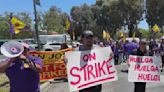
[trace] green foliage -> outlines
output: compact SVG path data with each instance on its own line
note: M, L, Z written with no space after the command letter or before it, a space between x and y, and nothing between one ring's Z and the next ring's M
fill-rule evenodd
M155 24L159 24L158 25L161 29L164 24L164 11L163 13L164 7L164 0L146 0L146 18L148 23L151 27Z
M119 7L120 12L122 12L122 17L124 18L124 22L125 24L123 25L127 25L129 30L129 37L132 37L133 31L135 31L137 27L137 25L139 22L139 21L143 20L144 5L143 7L144 3L144 0L119 0L119 5L120 9Z
M136 37L139 37L141 35L143 39L144 38L145 38L149 40L153 38L153 35L156 35L156 38L160 38L162 35L163 34L159 32L154 34L152 31L147 29L148 30L144 29L140 29L142 28L138 29L138 34L137 32ZM139 34L140 32L141 34Z
M102 31L104 30L109 31L110 34L113 38L116 34L116 32L117 30L122 28L122 26L128 26L129 30L132 31L130 35L131 37L135 28L137 28L136 26L142 18L143 10L143 0L97 0L95 4L91 6L88 6L85 4L79 7L76 6L72 8L71 13L71 15L74 21L74 29L78 36L79 35L80 35L83 30L90 29L94 31L98 37L102 38Z
M63 23L63 19L61 18L63 15L64 14L60 12L58 8L55 7L57 6L53 6L46 12L45 13L43 16L43 28L44 28L48 31L52 31L50 32L54 31L60 33L64 33L64 25L62 25Z
M73 6L70 13L72 19L72 23L71 23L73 31L75 32L76 38L81 35L81 33L85 30L92 30L95 34L95 35L101 39L102 39L102 34L103 30L108 31L110 34L112 38L116 38L117 39L119 38L118 33L117 35L119 29L120 31L122 27L128 27L129 30L127 35L131 37L134 31L136 32L136 37L140 37L142 33L142 37L145 37L149 39L153 36L150 35L152 35L150 31L141 29L136 29L138 28L137 26L139 22L143 20L145 16L143 15L146 15L146 20L151 28L154 24L158 24L159 28L163 30L162 28L164 24L164 11L163 13L164 7L164 0L146 0L146 7L144 7L144 0L96 0L96 3L90 6L86 4L84 4L80 6ZM37 18L39 30L43 29L52 32L54 31L58 33L66 33L66 30L64 30L66 20L68 16L68 14L61 12L56 6L52 6L49 10L43 13L39 11L37 13ZM26 24L31 27L25 31L24 31L20 34L16 35L15 38L34 37L33 32L29 32L29 34L27 30L32 30L31 26L35 26L33 25L32 24L32 20L29 13L24 12L20 12L15 15L14 16L26 23ZM0 38L8 38L9 36L9 16L10 14L11 13L7 12L3 15L5 16L0 16L0 29L1 35L0 33ZM163 32L162 30L161 33L156 33L157 37L160 37Z
M8 23L6 18L1 16L0 17L0 31L1 35L0 33L0 38L8 38L9 36L9 23Z
M138 34L136 34L136 37L139 37L141 35L142 38L150 39L151 31L149 31L148 29L147 30L146 29L141 29L142 28L138 29L138 32L139 32ZM140 35L139 33L141 33ZM142 34L142 35L141 35Z
M88 29L92 30L94 25L95 25L93 18L93 12L91 11L91 7L86 4L81 5L83 6L77 7L76 6L72 7L71 11L71 15L73 20L73 30L74 30L76 35L79 36L80 36L83 31Z
M22 30L24 31L19 34L14 35L13 33L12 39L13 38L24 38L33 37L33 35L34 34L30 33L31 29L32 28L30 28L32 24L32 20L29 14L25 12L21 12L16 15L12 15L15 17L27 24L28 27L25 29ZM10 21L10 14L11 13L7 12L6 11L5 16L0 16L0 34L1 32L0 37L2 39L8 39L12 36L10 36L10 31L9 33L10 29L10 23L9 25ZM26 31L28 32L25 32Z
M28 26L30 27L32 23L32 20L29 13L23 12L20 13L19 14L18 12L17 17Z
M95 7L94 5L92 9L94 13L94 14L97 25L100 25L101 26L103 30L109 31L111 35L115 35L115 34L118 28L119 30L124 24L124 20L122 16L121 12L119 12L119 9L118 4L119 4L117 0L105 0L103 1L97 1L97 4L96 2Z

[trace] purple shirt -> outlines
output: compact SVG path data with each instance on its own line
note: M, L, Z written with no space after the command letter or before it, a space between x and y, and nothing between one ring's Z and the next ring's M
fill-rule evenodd
M164 43L161 43L160 46L160 51L163 52L164 52Z
M13 61L7 69L6 71L6 75L7 75L10 81L10 92L39 92L40 88L39 86L40 82L39 73L38 73L35 71L29 68L25 68L24 69L23 64L20 59L15 60L17 61ZM36 63L34 64L38 64L42 66L40 67L43 67L42 60L40 58L32 56L28 56L27 58L31 61L33 61Z
M131 54L134 50L138 50L136 49L140 46L136 43L132 42L128 44L127 47L128 54Z

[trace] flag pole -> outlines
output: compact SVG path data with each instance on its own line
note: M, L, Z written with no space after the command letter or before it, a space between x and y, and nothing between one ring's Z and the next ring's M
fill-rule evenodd
M34 13L35 17L34 22L35 20L35 34L38 47L38 50L41 50L39 37L38 30L38 26L37 13L36 15L37 11L36 13L36 7L35 0L33 0Z
M12 19L13 13L12 12L10 12L10 21L9 22L10 25L11 25L11 19ZM11 30L9 30L10 39L12 39L12 35L14 33L10 32ZM12 29L10 28L10 29ZM11 26L10 26L11 27Z

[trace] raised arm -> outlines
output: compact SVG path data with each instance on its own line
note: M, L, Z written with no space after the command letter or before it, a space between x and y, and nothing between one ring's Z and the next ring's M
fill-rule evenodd
M0 65L0 73L4 73L6 70L14 60L15 59L6 59L6 60L1 62Z

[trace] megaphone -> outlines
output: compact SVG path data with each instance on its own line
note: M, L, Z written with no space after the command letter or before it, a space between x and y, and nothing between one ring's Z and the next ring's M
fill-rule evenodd
M9 41L5 43L4 43L1 47L0 49L2 54L7 57L10 58L12 58L17 57L23 53L24 49L23 45L20 43L16 41Z

